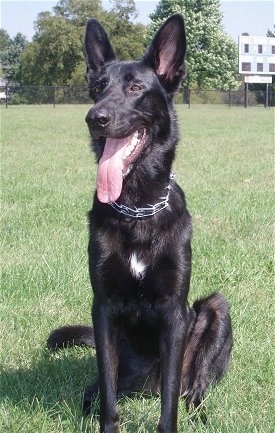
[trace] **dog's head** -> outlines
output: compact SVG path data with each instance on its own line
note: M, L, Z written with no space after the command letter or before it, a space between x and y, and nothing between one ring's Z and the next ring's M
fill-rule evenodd
M186 49L186 42L183 17L177 14L169 18L162 26L153 39L142 60L129 62L121 62L117 60L104 28L94 19L88 20L85 37L85 48L87 63L87 76L90 94L95 103L86 116L86 121L93 139L94 147L99 165L97 180L97 196L100 201L106 203L116 201L121 193L123 180L137 160L150 151L150 145L155 142L165 142L166 136L170 132L171 97L178 88L184 74L184 61Z

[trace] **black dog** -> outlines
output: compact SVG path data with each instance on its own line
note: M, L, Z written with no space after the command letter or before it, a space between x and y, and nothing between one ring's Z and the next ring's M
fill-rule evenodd
M100 381L85 392L84 407L86 411L93 400L100 393L100 431L106 433L119 433L119 419L116 403L117 395L129 395L138 391L161 394L161 415L157 431L163 433L177 433L177 413L179 396L185 396L188 408L198 407L202 401L207 387L211 381L220 379L227 368L232 345L231 323L227 303L221 294L215 294L196 302L191 309L187 303L191 266L191 220L186 208L184 194L173 178L171 169L178 137L176 118L171 98L183 78L186 46L184 23L181 15L173 15L159 30L141 61L127 62L117 61L105 31L97 21L92 19L88 21L85 39L90 94L95 103L88 113L86 119L93 141L93 147L98 161L97 190L89 217L90 224L89 260L91 281L94 293L92 316L94 329L80 326L65 327L55 331L49 336L48 345L52 349L72 344L95 344Z

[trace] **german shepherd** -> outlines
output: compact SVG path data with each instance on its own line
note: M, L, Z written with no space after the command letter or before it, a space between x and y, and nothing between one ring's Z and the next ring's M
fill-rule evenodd
M227 370L232 344L231 322L227 302L221 294L216 293L189 306L187 299L191 272L191 219L186 207L184 193L175 181L171 171L178 137L177 121L172 99L183 78L186 43L183 17L177 14L169 17L155 36L141 61L118 61L103 27L94 19L88 20L85 37L85 49L87 61L87 75L90 95L94 102L86 117L98 165L96 191L92 209L89 215L90 239L88 251L90 277L94 295L92 310L93 327L83 326L69 326L54 330L47 341L51 350L74 344L96 345L99 381L87 389L84 396L84 409L86 413L95 398L100 394L100 433L119 433L119 418L116 402L118 396L129 395L140 391L161 396L161 414L157 429L157 433L177 433L178 398L184 396L188 410L200 406L210 381L219 380Z

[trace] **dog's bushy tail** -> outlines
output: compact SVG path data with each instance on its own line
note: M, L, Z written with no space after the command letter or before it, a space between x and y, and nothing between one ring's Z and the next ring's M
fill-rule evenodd
M78 346L82 346L95 347L94 332L92 326L78 325L74 325L70 326L66 326L53 330L49 336L47 341L47 345L50 350L56 350L61 349L67 347Z
M191 310L193 314L193 320L190 326L190 332L185 351L183 363L182 378L182 393L186 399L187 407L198 407L204 398L205 392L211 382L220 380L227 370L233 343L231 321L229 310L229 306L224 296L219 293L215 293L206 298L195 301Z

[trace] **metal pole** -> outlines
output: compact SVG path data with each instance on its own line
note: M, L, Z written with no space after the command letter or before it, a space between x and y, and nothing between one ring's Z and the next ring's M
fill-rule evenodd
M248 83L245 83L245 94L244 103L244 107L247 108L248 104Z
M269 85L270 84L266 83L266 88L265 103L265 107L266 109L269 105Z
M55 86L53 86L53 108L55 108Z
M6 106L6 110L8 107L8 86L6 83L5 92Z

